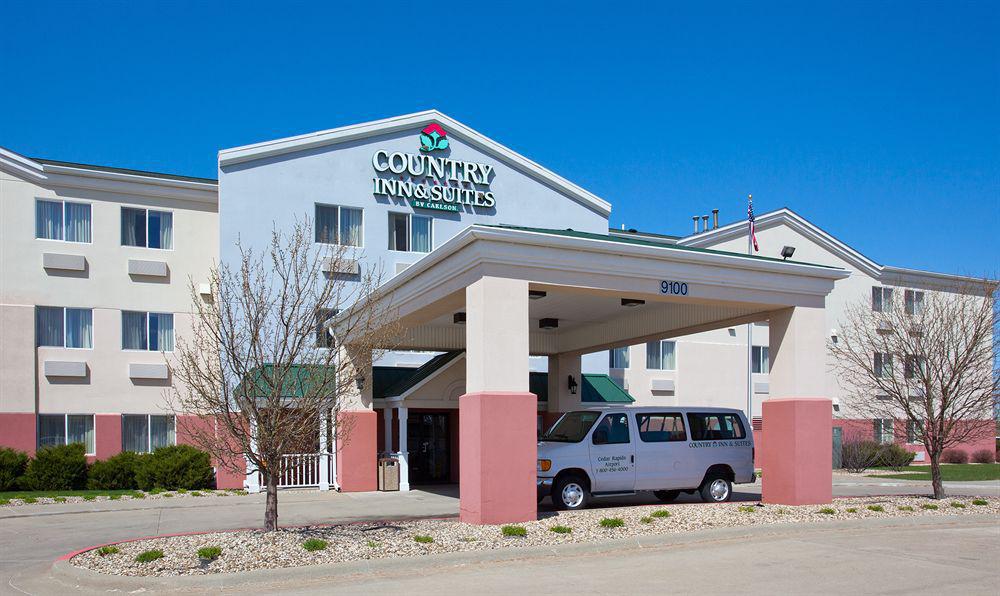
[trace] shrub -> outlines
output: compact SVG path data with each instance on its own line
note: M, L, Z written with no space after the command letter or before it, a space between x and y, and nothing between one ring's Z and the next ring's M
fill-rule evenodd
M73 444L42 448L37 452L35 458L28 463L25 473L19 485L29 490L79 490L85 487L87 479L87 464L84 444Z
M921 508L925 510L936 510L939 508L938 505L934 504L923 504L922 503Z
M96 500L96 496L94 495L86 495L83 497L85 501L92 501Z
M973 505L982 506L988 505L988 501L983 499L974 499L972 502Z
M0 491L10 491L17 488L19 480L24 474L29 461L28 455L23 452L8 448L0 447Z
M209 454L188 445L177 445L158 448L151 454L140 456L135 475L138 488L148 490L158 487L181 490L211 488L215 482Z
M136 556L135 561L142 563L147 563L163 558L164 554L162 550L158 549L154 549L145 551Z
M166 492L165 489L158 487L145 491L150 494L155 495L157 495Z
M328 542L324 540L315 538L311 538L306 540L302 543L302 547L309 552L313 552L323 550L328 546Z
M884 512L884 507L880 505L869 505L868 504L867 509L874 512Z
M22 499L23 504L32 504L37 503L37 498L28 496Z
M913 507L911 506L899 506L897 509L901 511L911 512L914 511Z
M190 496L195 497L201 497L205 495L199 491L192 491L190 494Z
M963 509L966 507L963 503L955 501L956 502L951 502L950 505L952 508Z
M216 559L220 556L222 551L220 547L216 546L205 546L207 547L202 547L197 550L197 556L201 559L211 561Z
M371 540L367 541L367 546L370 548L377 548L381 545L378 544L380 543Z
M68 500L64 497L60 496L56 496L53 500L57 503L64 503Z
M434 541L433 537L426 535L415 535L413 540L419 543L426 544L433 543Z
M104 546L98 549L98 554L102 557L110 555L119 553L120 549L115 546Z
M651 517L658 518L665 518L670 517L671 513L665 509L661 509L655 511L651 513Z
M751 513L755 512L756 507L752 506L739 506L738 509L741 512L747 513Z
M640 518L640 522L644 524L648 524L653 523L654 519L653 518L648 516L643 516L645 517Z
M855 508L847 508L845 511L848 513L857 513L859 509Z
M971 458L972 462L980 464L985 464L994 463L996 460L995 454L992 450L986 449L981 449L973 452Z
M841 449L841 464L843 468L855 473L861 473L880 462L882 450L882 445L874 441L866 440L860 441L848 441L843 443Z
M620 518L602 518L599 523L602 527L607 528L615 528L622 527L625 525L623 520Z
M131 451L126 451L105 460L97 461L90 467L87 484L87 488L94 490L131 490L137 488L136 479L136 470L141 456Z
M559 534L565 534L572 533L572 528L565 526L561 525L557 525L549 528L551 532Z
M880 456L880 463L895 470L899 470L911 464L915 457L915 453L909 451L897 444L882 445Z
M957 449L945 449L941 455L941 462L951 464L965 464L969 462L969 457L967 452Z
M515 525L505 525L501 527L502 535L506 537L524 537L527 535L527 531L524 527Z
M825 507L818 510L818 514L819 513L827 515L832 515L836 513L836 510L832 508L828 507Z
M0 498L0 506L9 505L10 503L10 499L4 498Z
M146 498L146 494L141 491L135 491L129 494L129 496L134 499L142 499Z
M109 495L109 500L119 500L121 499L121 495L117 494L111 494L113 495Z

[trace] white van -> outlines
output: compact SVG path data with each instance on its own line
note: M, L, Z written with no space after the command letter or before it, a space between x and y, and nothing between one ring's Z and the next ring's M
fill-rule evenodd
M550 495L556 508L573 510L586 507L592 497L619 496L649 490L664 502L674 501L681 492L689 493L699 492L705 502L724 502L730 500L733 483L751 483L755 481L753 439L751 429L742 411L734 409L686 407L608 407L566 412L541 438L538 444L537 481L539 501Z

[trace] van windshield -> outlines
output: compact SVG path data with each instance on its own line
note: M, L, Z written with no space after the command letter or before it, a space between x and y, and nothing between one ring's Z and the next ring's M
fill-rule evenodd
M553 427L546 432L541 438L542 441L567 442L580 442L587 434L601 413L588 411L577 411L567 413L560 418Z

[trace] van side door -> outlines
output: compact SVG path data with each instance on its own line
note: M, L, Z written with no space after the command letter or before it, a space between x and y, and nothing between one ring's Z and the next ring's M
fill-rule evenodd
M650 412L635 413L637 434L635 450L636 490L688 489L694 487L698 481L692 479L687 433L683 415L679 412Z
M631 426L628 413L606 413L591 432L589 451L592 481L592 492L603 492L634 491L635 485L634 445L632 439Z

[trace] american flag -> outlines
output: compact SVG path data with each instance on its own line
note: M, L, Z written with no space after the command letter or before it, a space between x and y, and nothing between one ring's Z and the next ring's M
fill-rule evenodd
M759 252L759 248L755 232L755 219L752 204L752 195L748 195L748 213L749 235L755 252Z

